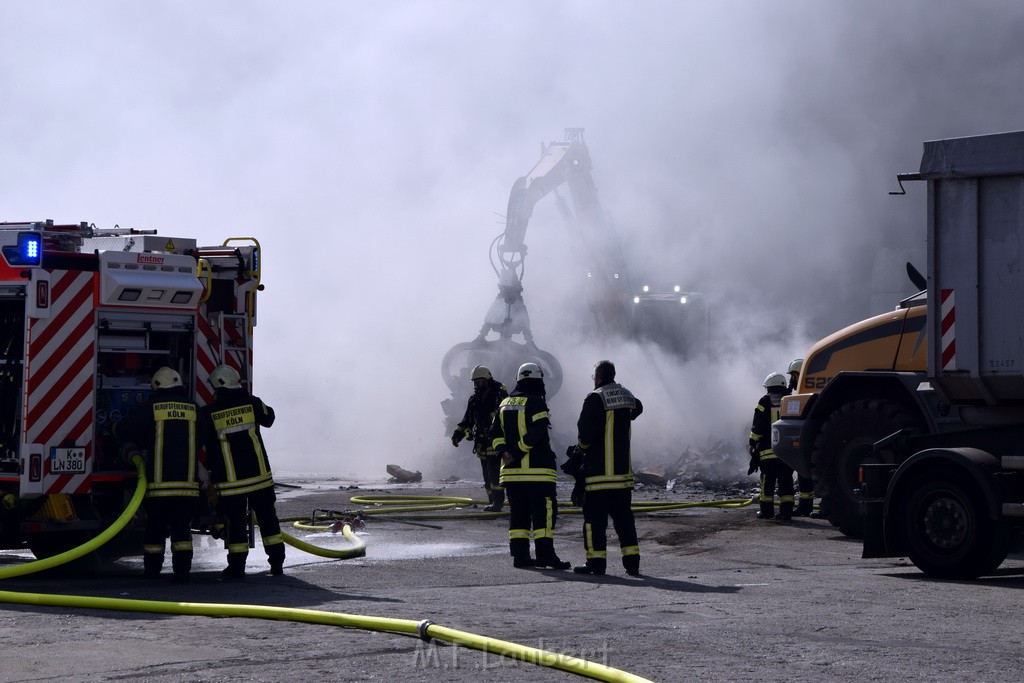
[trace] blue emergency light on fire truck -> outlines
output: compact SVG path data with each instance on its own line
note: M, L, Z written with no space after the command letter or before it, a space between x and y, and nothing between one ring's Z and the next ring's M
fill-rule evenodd
M42 258L42 236L40 232L32 231L17 231L0 236L0 242L4 259L9 266L40 266Z
M112 437L112 425L145 403L154 371L165 365L179 371L188 392L202 405L213 400L207 376L219 363L233 366L249 387L252 375L252 336L256 321L256 295L260 289L260 245L252 238L228 238L219 246L201 247L194 238L157 236L156 231L124 228L99 229L88 223L61 225L48 222L0 223L0 430L0 548L28 547L42 557L73 547L105 527L121 513L134 488L135 471L126 458L126 450Z

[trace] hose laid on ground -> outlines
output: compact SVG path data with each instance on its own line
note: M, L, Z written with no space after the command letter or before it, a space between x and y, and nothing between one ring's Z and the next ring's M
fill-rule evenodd
M495 653L537 665L550 667L598 680L619 683L653 683L647 679L590 661L436 625L426 620L419 622L409 620L270 606L172 602L0 591L0 601L5 603L170 614L180 614L219 617L240 617L284 620L417 635L424 640L436 639L491 653ZM139 474L134 494L125 510L109 527L85 544L51 557L1 569L0 578L11 578L46 570L77 559L103 545L123 529L141 505L147 486L144 461L139 455L131 459ZM340 551L329 551L284 534L286 542L302 550L329 557L326 553L365 553L365 545L346 524L342 532L347 539L360 545Z
M138 472L138 478L135 491L123 513L105 530L92 539L81 545L59 554L50 557L0 569L0 579L16 577L49 569L77 559L97 549L112 538L124 528L139 508L145 495L147 485L144 460L137 455L131 459Z
M486 504L490 502L470 498L442 496L382 494L355 496L350 499L351 504L375 506L358 511L360 515L386 515L394 519L408 518L437 520L498 518L507 516L508 512L461 512L457 514L409 514L429 511L452 510L461 510L470 505ZM699 507L711 507L723 509L743 508L752 504L752 498L733 498L716 500L673 503L665 503L653 501L633 501L631 508L635 514L641 514ZM319 531L331 529L329 525L316 525L317 519L304 518L295 522L296 528ZM582 508L560 502L558 514L582 514ZM334 515L346 516L348 514L334 511ZM320 519L325 521L336 518L328 516Z
M351 547L337 550L325 548L311 544L282 531L282 536L287 544L305 552L322 557L334 559L348 559L366 556L366 542L354 534L349 524L345 524L341 532L347 540L355 545Z
M491 653L495 653L529 663L558 669L596 680L618 683L653 683L647 679L591 661L437 625L432 622L339 613L316 610L267 606L155 601L0 591L0 602L57 607L104 609L121 611L218 617L237 617L279 620L417 635L424 640L435 639Z

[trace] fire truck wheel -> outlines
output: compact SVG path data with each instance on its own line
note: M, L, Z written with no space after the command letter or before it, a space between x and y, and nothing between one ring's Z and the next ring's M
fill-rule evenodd
M946 469L924 474L912 481L906 489L905 502L900 508L897 516L899 527L908 555L914 564L925 573L935 578L972 579L995 570L1007 556L1010 537L1005 527L992 520L986 512L981 494L970 485L969 480L955 470Z
M845 404L830 415L817 436L812 457L812 464L817 496L821 498L821 509L827 513L830 522L846 536L860 538L863 534L863 523L860 511L859 468L862 463L877 461L878 457L871 451L875 442L901 429L907 429L919 434L923 429L922 422L917 415L898 402L883 400L860 400Z

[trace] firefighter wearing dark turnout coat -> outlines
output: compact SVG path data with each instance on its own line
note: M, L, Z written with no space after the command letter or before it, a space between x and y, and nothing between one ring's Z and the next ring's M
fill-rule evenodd
M470 375L474 385L474 393L469 399L465 415L452 434L452 444L457 447L463 439L470 439L473 443L473 450L480 461L484 482L484 487L488 494L489 504L483 510L490 512L502 511L505 499L505 492L500 482L500 470L501 460L492 446L490 432L499 404L509 395L506 386L494 380L489 369L483 366L476 366Z
M813 478L797 474L798 494L798 502L792 516L814 516L813 502L814 498L814 485ZM803 359L799 358L792 360L787 370L789 377L788 389L790 394L797 389L799 376L802 369Z
M778 519L784 521L791 519L794 506L794 497L793 470L774 454L771 443L771 424L778 420L782 396L790 394L786 378L780 373L773 373L767 376L763 384L767 393L760 398L754 412L749 440L748 449L751 459L748 474L761 469L760 511L756 515L763 520L775 518L774 503L775 492L777 486L780 502Z
M572 564L560 560L555 552L553 535L556 513L556 459L550 444L549 429L550 420L541 370L536 363L525 363L519 367L516 385L512 393L502 401L491 431L492 446L502 459L500 481L507 494L509 505L509 546L515 568L544 567L568 569ZM530 555L531 536L534 544L535 558Z
M220 365L210 375L210 381L216 390L215 399L204 411L207 428L207 451L212 478L218 498L218 507L227 519L228 566L222 574L227 579L244 577L248 548L247 514L250 509L254 513L273 575L282 575L285 556L285 549L275 505L274 482L260 428L273 426L275 411L241 387L239 373L229 366Z
M615 382L615 366L609 361L601 361L596 365L593 377L595 388L585 399L578 422L578 443L565 468L578 479L573 502L582 503L584 520L584 543L586 551L586 564L573 569L577 573L605 574L607 562L607 524L610 516L619 540L623 566L629 575L638 575L640 558L635 521L631 508L634 485L630 451L631 423L643 410L642 403L626 388Z
M187 397L179 374L171 368L161 367L154 373L151 384L154 391L139 410L114 425L114 436L123 443L133 442L137 447L146 449L146 467L147 487L144 502L146 521L144 536L144 576L155 579L160 573L164 559L166 537L170 534L173 572L176 581L188 581L193 557L191 522L199 497L200 488L197 477L197 454L200 442L200 426L198 420L198 405Z

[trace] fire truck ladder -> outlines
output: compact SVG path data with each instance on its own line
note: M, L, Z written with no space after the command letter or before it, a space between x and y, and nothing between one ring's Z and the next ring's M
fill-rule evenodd
M252 366L251 315L247 312L243 314L234 314L220 313L217 327L222 363L228 363L228 359L233 357L237 359L240 365L238 369L244 387L250 388L250 370Z

